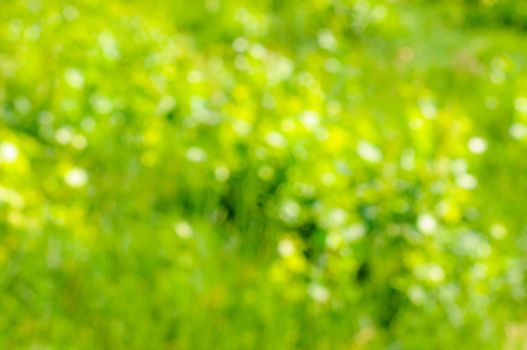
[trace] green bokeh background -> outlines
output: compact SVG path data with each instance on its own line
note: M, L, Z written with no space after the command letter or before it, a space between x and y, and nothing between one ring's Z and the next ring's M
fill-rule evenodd
M1 0L0 5L0 349L524 349L527 343L526 274L527 232L525 219L527 187L527 2L510 0L379 0L239 1Z

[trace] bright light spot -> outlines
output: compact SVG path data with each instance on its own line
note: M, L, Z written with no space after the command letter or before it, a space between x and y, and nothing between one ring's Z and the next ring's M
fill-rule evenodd
M103 54L106 58L110 60L114 60L119 59L120 55L117 43L112 33L108 32L104 32L99 35L98 39L99 45L101 49Z
M299 184L299 187L298 187L301 194L303 196L307 198L312 198L316 191L316 189L314 186L307 184Z
M10 204L13 208L17 209L21 209L25 206L25 202L23 197L16 191L12 189L0 186L0 203L4 204L5 203Z
M433 264L428 267L427 272L427 276L429 280L436 283L441 282L444 278L444 271L441 266L437 265L438 264Z
M331 59L327 59L324 64L324 67L328 72L335 73L339 70L340 66L340 62L337 59L333 58L329 58Z
M504 72L501 68L497 67L493 67L490 73L490 79L492 83L496 84L500 84L504 82L506 78L506 76Z
M527 98L523 97L516 97L514 101L514 106L516 110L517 111L521 113L527 113Z
M482 264L475 264L471 270L471 275L472 273L473 278L478 279L482 279L486 277L488 273L488 270L486 266Z
M34 41L38 40L40 36L41 32L41 30L40 26L36 25L33 25L26 29L25 34L25 35L29 40Z
M96 127L96 123L94 119L90 117L85 117L81 122L81 127L84 131L89 132L93 131L95 128Z
M280 209L280 217L286 222L291 222L295 221L298 217L300 213L301 208L300 208L299 204L292 200L286 200L282 205Z
M203 74L199 71L195 70L191 70L187 75L187 82L189 82L191 84L196 84L202 81L203 79Z
M220 10L221 8L221 4L220 0L207 0L205 4L207 11L212 12L216 12Z
M278 245L278 250L279 254L283 257L287 257L291 256L295 253L296 249L294 244L290 239L286 238L285 238L281 240L280 241Z
M401 157L400 164L402 168L408 171L414 170L415 166L415 154L414 150L410 149L411 150L405 150L402 155Z
M75 7L71 6L66 6L63 10L63 14L65 19L69 21L72 21L78 18L79 16L79 12Z
M174 109L176 105L176 101L174 97L170 96L163 96L160 100L157 106L156 112L160 115L165 114L169 112Z
M423 233L428 234L430 234L434 232L437 228L437 223L434 217L430 214L426 213L427 214L422 214L418 217L417 224L418 229Z
M187 150L186 154L186 158L190 161L195 163L199 163L205 161L207 157L207 156L206 152L202 149L197 147L192 147Z
M424 99L426 100L422 100L419 104L420 110L423 116L428 119L432 119L436 117L437 113L437 109L433 102L428 99Z
M15 99L14 104L17 111L22 114L28 114L31 109L31 102L26 97L20 96Z
M324 127L320 127L315 130L315 137L320 141L327 141L330 135L329 131L325 128Z
M64 180L69 187L78 188L82 187L87 184L88 179L88 175L86 171L85 170L81 168L76 167L71 169L65 174Z
M335 231L333 231L329 233L326 239L326 244L329 248L334 249L334 250L339 248L341 245L343 241L341 234Z
M77 69L73 68L70 68L66 70L65 75L65 79L68 84L72 87L76 89L81 89L84 87L84 83L85 83L84 77L81 72Z
M303 71L298 74L298 81L302 86L307 87L311 87L315 85L316 81L316 80L312 74L308 72L304 71Z
M251 130L251 125L247 122L243 120L235 120L232 125L233 129L236 133L237 134L241 136L245 136L249 134Z
M387 8L386 7L381 5L378 5L374 7L372 13L372 18L377 21L379 21L383 20L386 16L388 12Z
M513 123L509 130L510 135L514 138L519 140L523 139L527 137L527 128L524 124L518 123Z
M501 224L497 223L498 224L493 224L490 229L490 232L492 236L496 239L500 240L506 237L507 233L507 229Z
M338 114L342 111L342 107L340 103L339 102L334 100L330 100L327 107L328 113L334 116Z
M287 144L287 139L281 134L277 132L271 132L266 136L266 140L269 145L280 148L281 147L285 147Z
M83 135L75 135L72 140L71 143L73 147L79 150L81 150L85 148L87 144L87 140L86 139Z
M7 221L8 221L10 225L17 227L21 227L24 223L25 222L24 217L19 211L9 211L7 215Z
M329 226L336 227L344 224L347 219L347 212L344 210L340 208L335 208L330 210L327 217L327 221L329 225Z
M266 54L266 50L265 47L259 44L255 44L251 46L250 51L250 55L255 58L260 60L264 58Z
M357 146L357 152L360 157L365 160L372 163L377 163L381 161L382 161L382 154L378 147L377 147L370 143L365 141L359 141L359 142Z
M230 176L230 172L228 168L225 166L222 165L215 168L214 172L216 179L220 182L224 182L228 180Z
M469 140L468 145L468 147L471 152L476 154L480 154L484 153L487 149L487 144L486 140L480 137L473 137Z
M239 37L235 39L232 45L233 49L237 52L241 53L246 51L247 50L249 46L249 42L245 38L241 37Z
M113 111L113 105L112 101L105 97L99 96L94 96L91 101L96 111L101 114L107 114Z
M269 94L265 94L262 98L261 102L262 106L268 109L272 109L275 107L276 103L276 102L273 96Z
M316 283L314 283L309 286L308 291L309 296L316 302L319 303L324 303L328 301L329 297L329 292L326 287L322 286L323 285Z
M38 119L39 123L48 126L46 125L50 125L53 121L54 119L54 115L48 111L43 111L39 114Z
M477 254L481 257L487 257L491 255L492 249L489 243L485 241L481 241L476 250Z
M8 142L3 142L0 146L0 157L2 161L7 163L11 163L15 162L18 158L19 155L19 151L16 145L13 144Z
M457 159L451 162L451 169L454 174L465 174L468 168L467 162L463 159Z
M313 111L306 111L301 115L301 120L302 124L306 129L311 130L315 129L319 124L319 116L317 112Z
M477 186L478 182L477 178L472 175L468 174L462 174L456 178L456 184L460 187L469 190L475 189Z
M284 119L281 124L281 127L282 131L286 133L294 131L296 127L294 121L288 118L289 119Z
M424 124L423 120L420 118L412 118L408 123L409 127L415 130L417 130L421 128Z
M321 175L321 181L325 186L329 186L334 185L337 179L336 175L332 172L327 172Z
M415 286L410 287L408 291L408 294L413 303L418 305L423 304L426 299L426 295L422 287L414 285Z
M173 227L177 235L182 238L185 239L192 237L193 233L192 227L190 226L188 222L184 221L180 221L176 223L175 223Z
M363 224L358 223L348 226L343 232L343 236L345 240L349 242L357 240L363 237L366 231L366 230Z
M330 51L335 49L337 44L336 38L335 37L331 31L327 29L326 29L319 31L318 38L318 42L321 47Z
M60 127L55 134L55 138L57 142L63 145L67 144L71 142L73 137L73 134L70 128L66 127Z
M240 54L239 54L235 57L234 62L235 67L241 71L247 71L252 70L252 69L251 65L246 57Z

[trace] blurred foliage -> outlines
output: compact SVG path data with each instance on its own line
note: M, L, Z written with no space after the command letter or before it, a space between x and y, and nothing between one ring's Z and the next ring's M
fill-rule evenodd
M523 349L527 343L525 197L527 193L527 2L510 0L392 0L230 1L50 0L3 0L0 11L0 349Z

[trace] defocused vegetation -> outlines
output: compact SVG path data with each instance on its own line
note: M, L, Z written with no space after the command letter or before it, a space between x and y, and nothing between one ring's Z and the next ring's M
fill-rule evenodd
M527 345L526 273L527 233L525 219L527 183L527 2L510 0L378 0L244 1L2 0L0 12L0 349L521 349Z

